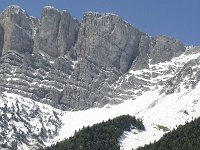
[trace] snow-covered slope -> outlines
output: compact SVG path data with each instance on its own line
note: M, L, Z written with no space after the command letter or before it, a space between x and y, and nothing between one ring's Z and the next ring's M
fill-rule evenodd
M146 131L142 132L140 132L133 130L130 132L125 132L123 136L121 137L121 141L122 149L126 150L130 150L132 148L137 148L138 146L142 146L151 142L153 142L160 139L164 133L170 131L178 126L178 125L183 124L188 121L188 122L195 118L200 117L200 109L199 111L200 103L200 96L199 92L200 88L200 84L198 84L194 90L184 90L179 93L174 94L165 96L160 96L155 95L156 99L148 106L135 115L137 117L142 119L146 129ZM146 97L146 101L150 98Z
M165 133L177 127L177 125L182 124L195 118L200 116L200 96L199 92L200 88L199 79L199 62L200 51L196 51L195 47L189 47L186 52L179 57L173 59L169 62L167 62L151 65L149 69L139 70L135 71L131 70L123 76L115 84L111 85L115 92L111 92L109 98L112 100L119 100L124 102L117 105L108 104L102 108L96 108L80 111L62 111L51 107L21 96L4 92L0 99L0 107L2 122L1 121L0 136L6 139L2 143L12 146L18 146L18 149L28 149L36 147L40 145L50 145L56 142L73 135L75 131L85 126L92 125L121 115L128 114L133 115L143 120L146 130L142 132L134 130L130 132L126 132L118 139L122 150L130 150L159 139ZM133 81L141 81L137 83L132 84ZM23 136L25 140L19 139ZM127 88L123 86L127 84Z
M0 137L1 141L0 145L0 149L4 148L24 150L35 149L39 147L44 146L48 139L52 139L54 136L58 135L58 129L63 125L59 117L61 115L61 111L55 109L47 105L36 102L28 98L23 97L15 94L5 92L0 94Z
M66 132L65 137L72 135L75 130L82 126L91 125L98 122L121 115L126 114L134 115L137 117L142 119L147 131L141 132L133 130L130 132L125 132L123 136L119 140L121 147L121 149L128 150L144 145L159 139L165 133L171 130L181 124L183 124L187 121L191 121L192 119L200 116L199 103L200 96L199 92L200 86L198 82L198 75L199 65L198 65L200 53L193 47L188 47L186 52L182 55L171 60L173 61L150 65L149 69L134 71L131 70L125 75L115 84L113 86L114 89L120 88L124 84L128 85L129 79L133 76L143 81L143 87L147 89L146 91L139 88L138 90L129 88L128 90L124 89L122 93L116 93L118 99L123 100L125 93L131 91L136 93L132 94L125 94L127 99L124 103L117 105L108 105L103 108L95 108L84 111L72 112L66 112L64 116L66 115L65 124L70 125L72 128L68 126L63 126L62 133ZM137 93L139 90L140 94Z

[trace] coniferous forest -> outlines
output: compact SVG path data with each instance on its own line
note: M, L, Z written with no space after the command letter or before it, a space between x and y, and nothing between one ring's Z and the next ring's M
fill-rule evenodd
M136 128L140 130L145 130L144 126L141 120L137 119L136 118L129 115L124 115L119 117L118 117L108 121L96 124L90 127L84 127L80 130L73 135L75 136L73 136L50 147L45 148L44 150L119 150L120 148L119 144L118 139L123 133L125 131L130 131L131 128Z
M184 124L186 125L181 125L175 130L164 135L159 141L152 144L146 145L143 147L136 149L139 150L200 150L200 118L199 118L192 121L189 123Z

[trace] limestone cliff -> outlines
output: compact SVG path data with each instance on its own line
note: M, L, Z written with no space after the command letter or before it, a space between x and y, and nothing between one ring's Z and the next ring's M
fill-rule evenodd
M43 8L41 19L30 17L27 12L22 9L18 6L10 6L0 14L0 54L1 58L0 69L0 90L19 94L37 101L43 102L62 109L86 109L91 107L102 106L108 103L119 103L115 100L110 101L109 97L112 97L111 93L115 94L112 87L117 81L131 69L135 70L139 69L150 68L148 65L170 60L174 57L178 56L185 51L185 46L179 41L173 38L162 36L151 37L125 21L120 17L116 15L108 13L99 13L89 12L84 14L82 22L79 22L75 19L66 11L60 11L55 8L48 6ZM134 78L132 82L138 82Z

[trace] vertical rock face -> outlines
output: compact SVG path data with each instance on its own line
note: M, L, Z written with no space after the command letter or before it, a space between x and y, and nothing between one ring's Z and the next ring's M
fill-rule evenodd
M59 25L58 42L58 50L59 50L61 55L67 54L71 48L75 43L76 42L79 28L79 22L72 17L68 12L64 11L62 12L61 13L61 19Z
M185 49L182 43L174 39L163 36L151 37L124 21L117 15L105 13L103 14L90 12L85 14L81 23L76 20L66 11L60 11L52 7L44 7L42 13L41 20L30 16L22 9L18 6L10 6L5 11L0 14L0 56L3 56L0 65L0 90L19 94L37 101L50 104L55 107L66 109L84 109L96 106L102 106L111 101L107 96L110 92L116 93L112 89L111 85L117 83L119 78L128 72L130 68L134 70L148 68L150 63L157 63L172 59L173 57L181 54ZM132 86L138 82L134 77L129 86Z
M4 36L4 32L2 27L0 25L0 58L2 55L3 48Z
M28 16L24 10L23 10L18 6L9 6L0 16L0 22L4 30L4 43L2 55L4 55L8 53L10 51L16 51L20 53L30 52L31 54L32 50L33 43L32 38L32 29L30 17Z
M117 81L120 76L128 71L131 66L133 61L139 54L139 45L141 36L145 34L140 31L121 19L120 17L112 14L89 13L90 12L85 14L80 26L77 42L73 50L76 55L77 62L72 76L79 82L79 86L71 86L65 87L61 101L67 105L71 107L78 108L88 108L92 106L102 106L109 101L103 97L108 93L108 86L114 82Z
M168 37L166 36L162 36L150 37L146 35L142 35L140 40L139 47L139 55L134 61L132 65L132 69L136 70L138 69L149 68L149 63L155 64L158 63L171 60L174 57L176 57L183 53L185 50L185 46L179 41L173 38Z
M66 52L67 53L74 44L76 40L78 31L79 25L78 21L74 20L71 16L70 14L65 11L61 12L56 9L52 7L44 7L43 12L42 10L41 24L39 30L38 37L37 41L38 45L37 49L43 51L49 55L53 57L63 56Z
M139 54L135 59L132 64L132 67L131 68L135 70L136 70L147 68L148 70L149 66L149 55L148 57L149 53L149 47L151 39L148 35L142 35L140 39L139 48Z
M11 133L15 143L19 143L27 146L31 149L47 142L48 138L56 135L61 124L56 112L49 113L49 107L41 110L45 110L45 115L35 103L23 103L27 100L20 99L21 103L13 97L13 93L29 98L32 100L42 102L64 110L77 110L103 106L106 104L115 104L127 100L134 99L144 91L160 88L160 86L164 86L161 92L168 94L180 89L180 85L186 85L194 88L200 80L200 72L198 66L200 59L192 60L188 63L180 70L181 65L184 59L174 62L173 65L167 62L165 67L158 63L170 60L174 57L182 54L185 50L184 45L178 40L164 36L151 37L124 21L117 15L105 13L103 14L90 12L85 14L81 23L76 20L66 11L60 11L52 7L46 7L43 9L41 19L31 17L22 9L18 6L10 6L0 14L0 92L0 99L2 102L1 107L5 115L2 122L2 133L0 133L0 137L8 137L6 133ZM36 119L41 121L40 122L37 134L32 134L32 124L28 122L30 116L32 120ZM15 118L18 123L23 123L27 134L20 129L15 131L12 120ZM7 138L0 144L5 146L14 141ZM7 99L14 101L14 105L7 107ZM4 92L12 97L1 99ZM200 52L200 48L198 47L192 50L192 53ZM37 143L27 144L30 140ZM145 69L137 72L132 70ZM176 75L176 69L181 71ZM25 139L18 138L20 134ZM6 116L7 113L15 115ZM7 128L7 122L10 124ZM170 77L175 74L173 78Z
M134 59L138 55L139 51L138 47L141 35L144 34L123 20L118 16L111 14L86 13L81 24L81 25L78 37L79 37L75 48L76 49L77 59L81 58L86 57L101 67L105 69L109 69L113 67L121 73L125 73L129 69L131 64Z
M150 46L150 53L151 63L155 64L156 63L172 60L171 59L174 57L176 57L183 53L185 50L184 44L179 41L173 38L168 37L164 36L155 36L157 37L153 37Z

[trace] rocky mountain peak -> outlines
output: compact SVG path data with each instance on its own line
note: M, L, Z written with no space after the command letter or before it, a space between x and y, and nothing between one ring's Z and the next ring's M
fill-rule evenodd
M44 6L43 9L43 11L48 10L50 10L60 12L58 9L52 6Z
M40 22L39 31L37 37L35 41L36 45L35 47L36 51L42 51L46 53L50 56L56 58L54 57L62 56L70 51L71 47L74 45L77 38L78 31L79 25L78 21L72 17L69 13L65 11L61 12L55 8L50 6L48 6L43 8L42 14Z
M11 51L15 51L24 54L25 52L29 52L31 53L33 49L32 46L33 43L32 38L32 24L31 20L29 16L23 9L16 5L11 5L13 6L10 6L4 11L0 14L0 25L2 29L4 34L2 35L1 39L3 39L2 41L2 45L4 45L0 47L3 47L1 51L1 55L6 55L7 53Z
M111 18L116 18L121 19L121 17L115 14L111 13L105 13L93 12L89 11L91 12L86 12L83 17L83 20L89 20L89 18L101 19L106 17Z
M23 10L20 6L16 5L11 5L7 7L2 13L8 16L12 14L17 14L22 13L23 14L27 14L25 10Z
M176 39L170 37L159 35L161 36L156 36L152 38L152 41L150 47L150 53L151 63L155 64L156 63L167 61L171 60L173 57L176 57L183 53L185 51L185 47L183 43L180 41Z
M2 59L0 67L1 79L0 89L3 91L9 91L41 102L50 104L55 107L66 109L84 109L96 106L102 106L110 102L109 94L112 90L111 85L114 84L131 69L135 70L147 68L152 64L167 61L183 53L185 49L184 45L179 41L169 37L161 36L151 37L130 24L117 15L109 13L101 13L91 12L85 13L83 19L80 23L75 19L66 11L62 11L50 6L43 7L41 18L39 19L30 16L22 9L18 6L9 6L5 11L0 14L0 52Z
M85 14L79 30L78 40L76 46L76 51L78 59L83 57L83 56L88 58L92 61L104 68L116 68L119 73L123 73L127 71L130 67L134 58L138 55L139 52L138 47L141 35L144 34L137 29L121 19L119 16L112 14L106 13L100 14L102 13L96 13L90 12Z
M40 19L34 17L30 17L25 11L18 6L10 6L0 14L0 113L1 125L0 138L5 140L2 142L4 147L15 149L18 141L18 147L27 147L21 149L36 149L44 145L59 133L62 124L61 115L64 121L68 116L61 110L78 110L87 109L93 107L102 107L108 104L104 109L110 108L110 104L118 104L128 100L134 100L145 93L148 95L138 100L130 109L133 114L139 114L138 109L132 111L136 105L145 103L143 112L147 108L156 106L159 99L155 98L150 100L152 104L146 102L151 95L145 92L156 91L158 96L163 97L180 91L184 89L192 90L197 86L200 80L200 73L199 69L200 59L200 47L187 47L187 52L183 43L176 39L161 35L152 37L133 26L115 14L89 12L85 14L82 21L78 21L72 17L70 13L66 11L62 11L50 6L44 7ZM13 119L16 123L13 125ZM31 123L30 120L36 120ZM116 109L114 113L116 116Z

